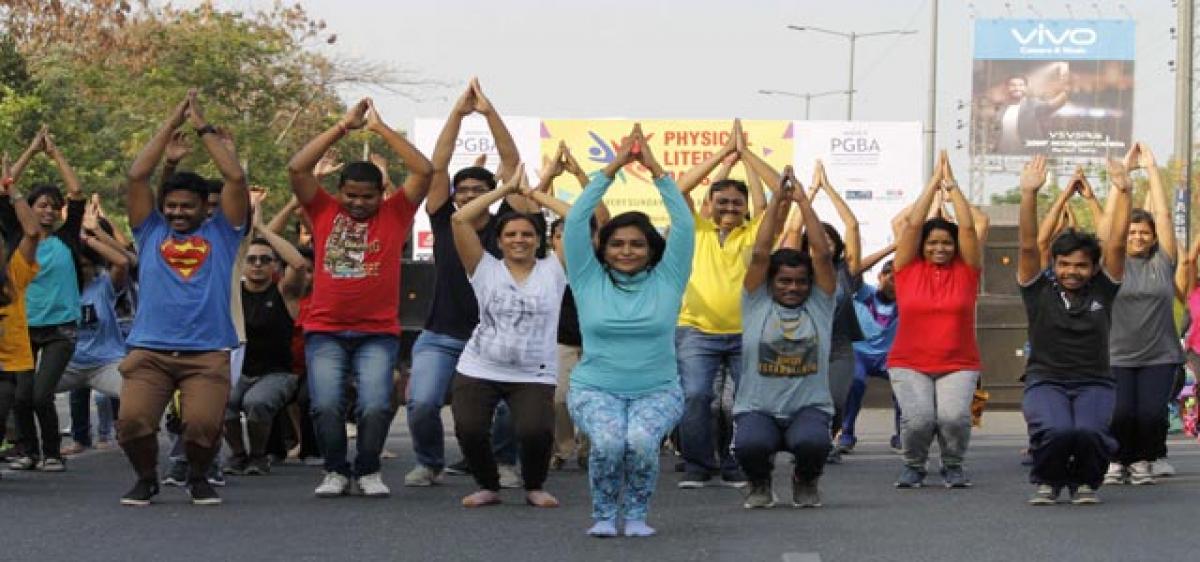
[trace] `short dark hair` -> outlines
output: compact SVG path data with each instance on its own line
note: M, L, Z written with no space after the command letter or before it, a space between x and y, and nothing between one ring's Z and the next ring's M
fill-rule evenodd
M822 222L823 228L832 246L831 251L831 259L835 264L841 262L845 256L845 244L840 234L832 225L826 222ZM807 230L801 237L800 246L800 252L810 254Z
M891 259L886 260L881 267L880 272L883 273L890 272L894 270L894 261Z
M729 188L733 188L735 189L748 199L749 197L748 188L745 182L735 179L726 179L713 182L709 188L707 196L711 199L716 192L722 191Z
M813 272L813 268L811 255L794 249L786 248L782 248L771 254L767 272L767 278L768 282L773 282L781 267L798 267L803 266L811 277Z
M538 247L535 254L538 259L546 258L548 246L544 217L538 213L522 213L511 211L505 213L498 218L496 224L496 234L499 239L507 223L517 220L523 220L529 222L532 226L538 238Z
M278 260L279 259L279 255L265 238L261 237L254 237L249 242L248 246L255 246L255 245L267 247L271 251L271 255Z
M27 203L31 206L40 198L44 196L49 197L52 205L55 209L61 209L65 204L64 196L58 186L51 184L36 184L26 196Z
M207 180L208 192L209 195L220 195L223 191L223 189L225 184L223 180L213 179L211 180Z
M1138 223L1147 224L1153 233L1157 236L1156 223L1153 215L1144 209L1138 208L1131 211L1129 224Z
M315 261L315 252L311 246L303 246L297 248L297 249L301 256L310 261Z
M1005 83L1010 81L1016 79L1020 80L1024 82L1028 85L1029 82L1027 77L1024 75L1017 74L1015 75L1010 75L1005 79Z
M207 197L211 190L210 186L210 182L201 176L192 172L182 171L174 173L163 182L160 189L160 207L162 202L169 193L176 191L188 191L195 194L207 205Z
M461 169L453 176L451 184L452 188L456 190L460 182L467 179L473 179L481 181L487 185L490 190L495 189L497 185L495 174L485 168L477 166L472 166Z
M1073 228L1067 228L1052 243L1050 249L1052 259L1070 254L1076 251L1082 251L1091 258L1094 264L1099 264L1102 254L1102 250L1098 238L1093 234Z
M348 181L367 183L371 184L381 191L383 190L383 176L381 171L374 164L365 161L349 162L343 167L339 178L338 187L339 189Z
M959 250L959 245L958 236L959 232L958 225L948 220L939 217L935 217L927 220L923 225L919 244L919 248L923 248L930 234L935 230L943 230L949 233L954 243L956 255Z
M603 266L609 277L618 288L623 288L622 284L613 276L611 269L604 258L604 250L609 240L618 228L634 227L641 231L645 237L650 251L647 264L647 270L653 269L661 260L666 247L666 240L653 225L648 215L639 211L629 211L617 215L599 229L598 236L598 244L595 250L596 258Z

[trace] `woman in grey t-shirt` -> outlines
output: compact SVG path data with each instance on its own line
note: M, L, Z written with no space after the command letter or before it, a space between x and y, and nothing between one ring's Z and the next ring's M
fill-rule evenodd
M1176 241L1171 227L1170 209L1154 158L1141 143L1137 143L1126 158L1127 165L1145 168L1148 174L1150 187L1145 210L1136 208L1131 215L1127 241L1128 253L1123 284L1114 302L1110 338L1111 368L1117 387L1112 429L1119 445L1117 457L1105 476L1105 484L1130 483L1136 485L1153 484L1153 463L1165 455L1167 405L1176 374L1184 358L1174 322L1173 305L1175 294L1173 281L1176 264Z
M772 455L781 450L792 452L796 462L792 480L793 504L797 507L818 507L821 503L817 483L831 446L830 425L833 409L828 383L829 361L836 281L829 244L813 244L810 255L789 248L770 253L782 203L798 202L805 225L810 232L821 231L821 224L805 194L799 189L790 165L784 172L784 185L772 200L762 222L745 279L742 300L742 374L733 407L734 421L733 452L752 485L744 504L745 508L770 508L776 502L771 483Z

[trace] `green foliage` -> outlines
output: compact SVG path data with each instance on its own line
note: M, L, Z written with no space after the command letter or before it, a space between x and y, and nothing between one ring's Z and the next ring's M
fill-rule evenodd
M345 110L334 91L336 64L307 47L325 24L310 20L300 7L277 5L266 11L248 13L218 10L206 3L188 11L172 7L152 8L143 2L138 10L106 0L92 0L55 5L55 10L39 11L38 3L5 3L0 11L0 51L0 149L15 157L23 151L43 123L49 126L56 142L83 182L86 192L99 192L110 216L124 215L123 183L128 165L190 87L197 87L208 121L232 131L252 185L266 186L271 192L265 204L270 212L290 197L285 167L288 159L303 143L333 122ZM59 173L46 156L37 156L24 174L21 183L60 182ZM193 141L193 153L179 166L211 177L217 174L202 146ZM372 151L390 156L381 141L372 137Z

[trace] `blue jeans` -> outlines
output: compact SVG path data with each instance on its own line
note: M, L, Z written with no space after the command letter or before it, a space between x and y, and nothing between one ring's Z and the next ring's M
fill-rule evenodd
M400 341L392 334L369 334L357 332L310 332L305 334L305 346L312 417L317 438L324 457L324 467L327 472L337 472L347 477L373 474L380 470L380 457L392 419L391 404L393 377ZM352 471L347 459L346 414L345 391L351 375L357 387L357 403L353 412L357 423L357 454Z
M831 415L817 408L809 406L794 412L788 420L781 420L768 413L759 411L744 412L736 416L734 421L735 431L732 449L749 480L753 482L770 481L774 467L773 460L777 452L784 451L791 453L795 461L794 476L803 481L813 481L821 475L831 446Z
M1110 456L1116 449L1116 442L1108 428L1116 399L1115 385L1110 381L1059 381L1044 380L1032 382L1025 387L1023 399L1023 412L1028 424L1033 462L1030 479L1033 483L1072 488L1085 484L1095 489L1101 486Z
M844 419L841 428L843 436L848 436L852 441L856 434L855 423L861 409L866 390L868 377L880 377L888 381L889 377L886 365L887 355L873 355L863 354L856 351L854 377L846 403ZM900 408L893 394L892 399L894 410L894 435L899 435L901 413Z
M723 365L727 367L735 386L740 379L741 371L741 334L707 334L696 329L682 326L676 330L676 345L677 361L684 397L684 411L679 425L681 450L685 463L685 470L689 473L706 473L737 470L736 460L725 447L721 447L719 461L713 421L714 386L715 380Z
M412 349L412 361L407 404L407 421L418 463L439 472L445 466L444 433L441 410L446 403L446 396L454 376L457 363L468 341L426 330L420 333ZM497 408L492 428L492 443L494 456L499 464L516 465L517 450L511 418L507 404L502 401Z

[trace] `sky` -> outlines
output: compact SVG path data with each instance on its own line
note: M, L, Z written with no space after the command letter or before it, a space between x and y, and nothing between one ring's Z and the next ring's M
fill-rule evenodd
M849 42L839 37L787 29L786 25L807 25L847 32L915 30L916 34L860 39L856 55L854 113L855 120L925 121L928 93L931 0L614 0L585 2L576 0L401 0L306 0L301 3L313 18L325 20L338 41L315 47L331 54L385 62L408 75L452 85L416 89L411 96L351 88L341 92L347 103L370 94L386 120L407 129L416 117L444 117L470 77L478 76L486 93L503 114L571 118L804 119L804 99L758 94L760 88L801 93L847 89ZM955 169L968 169L968 129L970 105L973 18L1027 18L1134 19L1137 23L1133 133L1165 162L1173 149L1174 76L1168 64L1175 56L1175 9L1171 0L1001 2L996 0L941 0L939 12L937 80L937 147L949 149ZM812 100L811 119L845 119L846 97L835 95ZM265 8L276 0L214 0L216 6L234 9Z

